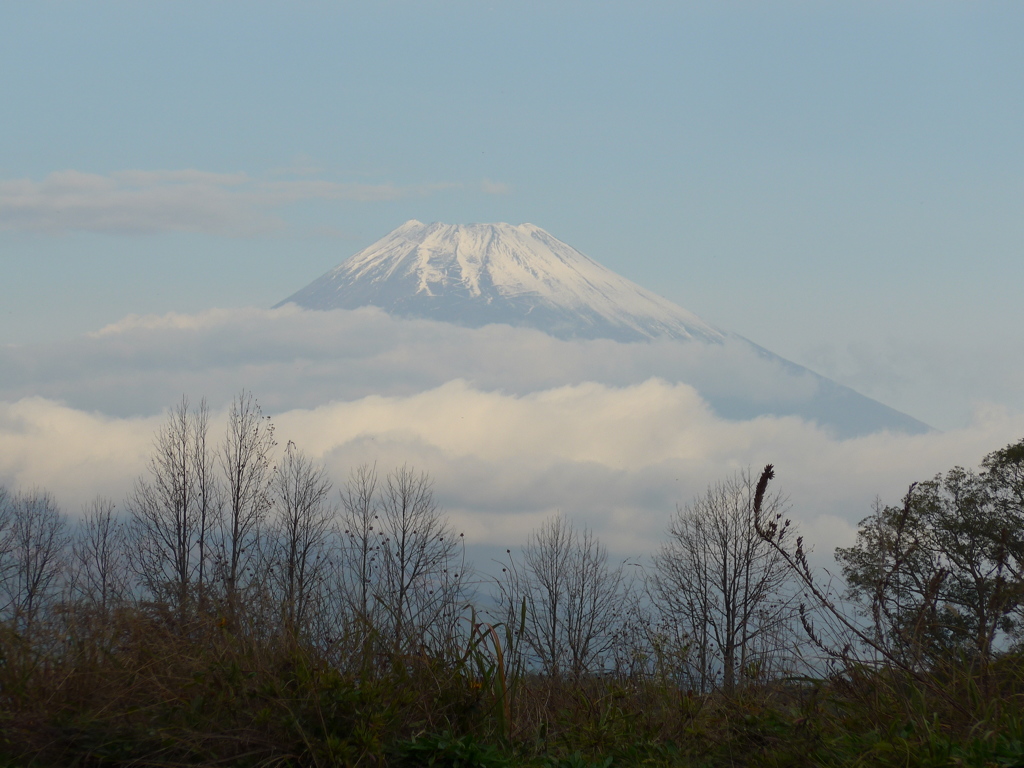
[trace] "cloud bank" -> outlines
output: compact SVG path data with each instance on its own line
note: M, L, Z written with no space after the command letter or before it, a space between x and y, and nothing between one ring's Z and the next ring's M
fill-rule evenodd
M605 340L560 341L535 330L496 325L472 330L434 321L395 319L375 308L321 312L286 306L279 309L211 310L194 315L132 316L82 338L43 346L0 348L0 364L6 373L0 384L0 398L10 400L34 395L61 400L78 407L121 416L155 413L185 392L203 392L214 402L226 402L242 385L260 393L267 407L279 411L376 394L405 396L461 378L482 389L521 394L589 381L624 387L653 377L687 382L701 391L715 391L725 398L729 396L798 401L814 393L816 382L811 376L800 376L756 354L746 344L681 344L671 341L631 344Z
M790 377L739 347L554 340L536 331L496 326L468 330L428 321L395 320L376 310L309 312L287 307L279 310L214 310L194 315L132 317L68 344L0 348L0 483L49 488L72 513L99 492L120 500L143 471L164 410L183 396L210 399L218 438L228 402L243 387L253 390L276 425L280 445L291 440L325 463L337 484L358 464L375 462L382 471L407 462L434 477L438 500L471 542L494 547L516 546L543 517L559 511L594 529L617 554L646 554L656 547L670 515L716 481L741 470L775 463L778 487L790 497L791 515L821 556L849 542L876 495L896 503L909 484L959 464L975 467L983 455L1024 435L1024 415L996 409L978 410L969 428L916 436L882 433L842 441L816 425L795 417L721 418L700 393L701 386L739 387L746 382L796 397L814 383Z

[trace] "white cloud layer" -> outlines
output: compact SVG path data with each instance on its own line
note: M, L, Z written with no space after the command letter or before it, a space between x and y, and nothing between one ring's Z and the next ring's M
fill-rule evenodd
M26 179L0 180L0 230L56 234L73 231L83 231L116 234L146 234L162 232L190 232L234 236L251 236L282 228L285 222L270 210L307 199L376 202L427 195L462 185L451 183L409 185L341 183L313 178L265 181L243 173L225 174L186 169L165 171L129 170L103 175L70 170L51 173L41 181Z
M741 343L716 345L682 344L671 341L629 344L606 340L563 341L534 330L497 325L472 330L432 321L395 319L374 308L323 312L302 310L291 305L278 309L209 310L195 315L131 316L87 336L46 346L0 348L0 364L7 374L0 382L0 398L10 400L34 395L63 400L75 406L118 415L152 414L178 398L182 392L203 392L214 402L226 402L242 385L260 393L267 406L276 411L375 394L412 394L461 377L479 388L520 394L591 381L622 387L654 377L688 383L721 396L796 402L812 394L816 385L811 376L797 376Z
M337 483L362 462L386 469L406 462L431 474L442 505L471 542L502 547L518 544L544 516L560 511L594 528L618 554L646 554L655 547L672 512L715 481L747 467L777 466L777 487L790 496L793 518L821 556L851 541L857 521L868 514L874 496L895 504L911 481L928 478L955 465L976 466L984 454L1024 436L1024 415L994 408L978 410L969 428L914 436L881 433L844 441L799 418L721 419L685 377L703 370L700 386L738 387L746 379L780 391L805 385L730 346L557 341L534 331L495 326L474 330L423 321L394 320L375 310L317 313L287 307L280 310L215 310L195 315L129 318L69 344L0 349L0 483L50 488L71 512L100 492L120 500L143 470L162 411L185 393L194 400L207 396L219 426L230 398L243 387L253 390L275 422L280 444L291 440L325 462Z
M442 506L473 544L516 546L543 517L559 511L596 530L616 553L641 555L654 549L676 504L684 504L716 480L750 466L755 472L768 462L777 466L779 488L789 494L794 520L820 554L851 541L857 520L866 516L875 495L895 504L911 480L923 479L957 464L975 465L985 453L1017 439L1024 430L1024 416L1001 413L982 414L969 429L918 436L880 434L841 442L796 418L764 418L732 423L717 418L691 387L655 379L621 388L591 383L549 389L523 396L483 391L458 380L410 396L369 396L274 414L279 442L291 440L324 461L336 483L362 462L385 469L407 463L432 475ZM0 404L0 481L16 487L46 487L72 512L98 493L122 499L145 466L161 416L112 418L37 397ZM214 419L218 436L225 412L219 408Z

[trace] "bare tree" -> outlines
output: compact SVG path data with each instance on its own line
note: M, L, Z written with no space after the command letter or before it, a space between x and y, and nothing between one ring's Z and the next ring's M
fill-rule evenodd
M197 525L196 547L198 576L196 586L199 608L205 607L209 583L212 579L211 559L215 530L220 522L223 505L223 492L217 481L215 454L208 441L209 431L209 410L204 397L198 409L193 412L191 442L191 467L193 478L191 493Z
M224 442L218 455L225 480L226 507L222 520L218 558L227 606L235 607L238 594L252 578L260 575L254 567L259 550L260 529L273 503L271 484L273 475L271 454L274 446L274 428L268 417L264 417L258 403L252 394L243 390L231 403Z
M125 524L116 515L114 502L98 496L85 511L72 547L72 566L73 574L72 591L74 595L99 611L100 615L106 615L110 609L128 596L130 588L126 534Z
M31 637L38 619L49 606L56 594L65 566L63 555L68 542L66 520L52 496L44 491L37 490L18 494L8 504L10 533L4 557L6 561L0 599L0 614L9 619L16 630L24 636Z
M345 587L352 592L346 596L358 617L395 652L404 653L429 648L440 651L457 636L459 621L469 597L462 537L453 532L433 498L432 484L428 476L405 466L391 472L379 484L372 469L357 471L343 493L347 571Z
M185 616L195 597L202 606L208 584L211 535L220 513L219 491L216 485L212 454L207 445L208 410L204 400L196 410L190 408L186 397L171 412L166 423L158 432L146 475L138 479L127 503L130 519L129 526L132 565L149 595L158 602L164 602L181 617Z
M323 467L315 464L289 441L282 460L275 473L273 486L276 510L272 531L274 553L271 562L271 580L281 607L282 621L286 632L294 637L306 629L321 598L328 572L328 546L336 510L326 501L332 486Z
M341 522L342 534L341 539L342 549L337 578L344 613L363 629L376 626L379 607L374 597L375 584L383 561L380 542L381 537L377 502L378 479L375 466L363 464L353 470L341 491L342 517Z
M609 562L607 550L589 530L577 531L566 517L559 515L548 520L531 534L523 549L521 566L512 561L505 570L500 601L507 610L506 620L515 623L517 612L525 602L525 622L521 621L526 644L546 674L556 676L566 673L578 678L605 665L624 622L630 589L622 564L614 566Z
M6 581L11 564L9 556L13 535L13 522L14 518L13 497L5 486L0 485L0 588ZM3 613L4 605L0 603L0 617Z
M755 483L747 471L714 485L687 507L678 509L669 526L669 539L654 556L653 593L663 618L662 627L668 640L688 649L686 661L690 684L705 692L719 680L726 693L733 692L744 675L767 673L765 666L777 660L795 613L788 566L777 550L758 535L755 524ZM784 502L777 494L764 499L761 509L762 520L781 520Z

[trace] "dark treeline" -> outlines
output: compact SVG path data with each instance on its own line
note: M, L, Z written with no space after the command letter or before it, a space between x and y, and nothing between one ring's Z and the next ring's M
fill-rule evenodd
M249 392L233 401L226 424L212 425L205 403L179 402L156 435L146 470L123 501L98 498L72 519L45 490L0 488L0 764L18 765L596 765L1013 765L1024 760L1021 635L1024 609L1024 441L987 455L978 473L960 468L912 486L899 505L876 503L852 546L835 551L843 583L813 571L771 469L718 480L672 516L661 547L637 561L616 561L592 532L559 515L546 520L487 577L472 571L463 540L435 501L429 477L410 467L359 466L337 483L295 444L276 445L273 426Z

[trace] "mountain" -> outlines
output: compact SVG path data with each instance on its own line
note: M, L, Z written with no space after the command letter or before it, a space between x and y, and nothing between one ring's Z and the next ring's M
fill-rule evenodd
M713 387L699 387L701 394L722 417L747 419L762 415L797 415L820 423L843 437L867 434L884 429L914 433L929 431L929 426L776 355L735 334L718 329L692 313L609 270L542 229L530 224L427 225L412 219L281 302L315 310L350 309L373 305L397 316L431 319L471 327L498 324L535 328L561 339L610 339L621 342L638 342L668 339L706 345L739 344L750 357L771 363L796 380L812 378L814 394L809 397L766 397L760 392L722 394ZM715 377L697 375L695 379L709 380Z
M688 311L616 274L533 224L478 224L463 226L409 221L285 300L310 309L355 308L371 304L393 314L434 319L473 327L496 323L538 328L558 338L609 338L622 341L636 341L667 336L684 340L722 341L724 334Z

